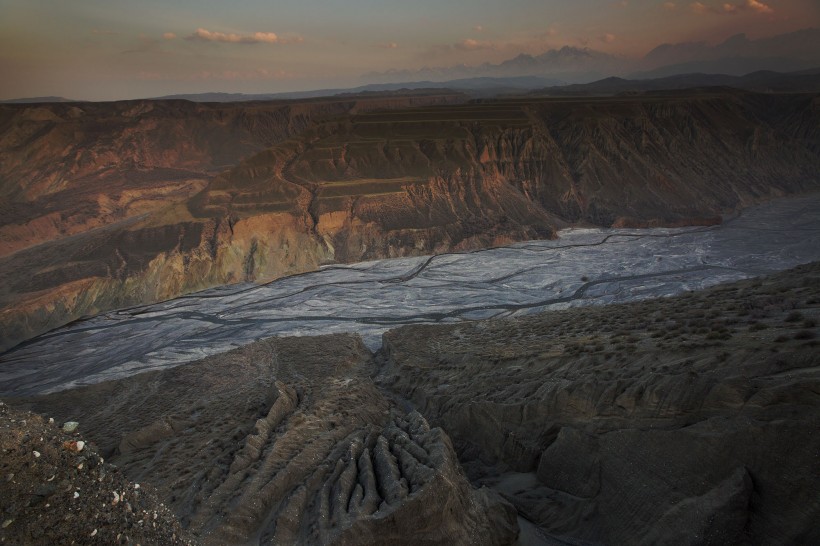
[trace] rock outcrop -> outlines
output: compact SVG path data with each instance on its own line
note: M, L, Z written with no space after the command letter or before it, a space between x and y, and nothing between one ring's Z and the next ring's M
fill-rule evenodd
M127 480L117 468L104 461L93 445L79 439L79 433L72 434L59 429L53 418L47 420L40 415L18 411L0 402L0 472L0 543L29 545L106 543L111 544L159 544L179 546L196 544L182 529L174 514L159 501L154 490L147 484L142 485Z
M746 281L680 297L630 304L560 311L516 319L443 326L407 326L385 333L378 383L410 401L431 423L447 430L472 482L495 488L547 536L573 544L811 544L820 540L816 523L820 513L817 496L820 411L817 396L820 367L817 338L820 333L820 266L815 264L760 280Z
M259 282L331 263L479 248L552 235L567 224L636 226L716 223L722 214L766 198L818 188L820 109L815 95L766 95L724 92L599 99L534 99L464 103L464 96L452 94L230 105L151 101L105 104L7 105L0 107L0 185L5 195L0 233L0 350L74 319L108 309L161 300L206 287L241 281Z

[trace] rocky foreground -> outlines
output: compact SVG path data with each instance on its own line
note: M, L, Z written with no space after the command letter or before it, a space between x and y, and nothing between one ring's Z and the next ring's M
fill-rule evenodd
M82 440L79 433L71 429L77 422L69 422L59 429L53 418L46 420L40 415L18 411L0 402L0 490L1 508L0 544L152 544L185 545L194 543L181 528L174 514L158 500L153 488L129 481L116 467L105 462L93 445Z
M820 350L820 263L778 274L672 298L604 307L574 309L506 320L400 328L385 335L383 349L375 356L353 335L270 339L179 367L44 396L6 401L63 420L79 421L79 431L126 479L151 486L190 536L204 543L351 544L800 544L820 543L817 456L820 451ZM30 475L30 489L40 487L41 475Z

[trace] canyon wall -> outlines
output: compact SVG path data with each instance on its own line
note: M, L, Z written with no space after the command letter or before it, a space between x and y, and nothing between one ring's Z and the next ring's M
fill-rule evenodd
M0 350L89 313L168 298L216 285L237 282L261 282L331 263L472 249L555 235L556 230L569 225L646 226L717 223L722 215L763 199L820 188L820 97L813 95L766 95L719 91L601 99L509 99L470 103L453 93L230 105L195 104L182 101L143 101L103 104L62 104L0 107L0 185L2 189L0 237Z

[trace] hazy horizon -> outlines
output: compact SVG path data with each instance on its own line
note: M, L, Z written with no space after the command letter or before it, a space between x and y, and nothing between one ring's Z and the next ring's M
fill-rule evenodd
M688 2L637 0L610 1L518 0L502 4L488 1L439 3L427 0L411 3L354 0L350 2L286 1L272 7L259 0L246 0L230 5L182 0L109 3L101 0L79 0L70 4L49 0L34 4L20 0L0 0L4 20L0 21L0 100L42 96L60 96L78 100L118 100L187 93L271 93L360 86L374 81L372 74L387 72L411 75L426 67L476 66L486 63L497 64L523 54L537 55L561 47L588 48L624 61L640 59L660 44L703 42L713 46L741 32L753 40L820 26L820 3L813 0L747 0Z

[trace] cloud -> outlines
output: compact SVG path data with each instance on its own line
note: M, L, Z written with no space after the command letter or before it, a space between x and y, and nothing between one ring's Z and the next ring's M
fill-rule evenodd
M484 31L484 27L481 25L475 25L473 28L474 31L478 32L482 32Z
M695 2L690 5L692 11L697 14L704 14L712 12L713 14L716 10L707 6L700 2Z
M599 37L599 39L603 42L609 44L613 43L616 39L615 35L610 33L606 33Z
M765 4L756 0L746 0L744 7L753 11L760 13L765 13L767 14L775 12L772 8Z
M163 34L163 38L166 40L173 40L177 38L177 36L175 33L171 32L167 32Z
M671 11L675 11L677 8L677 4L674 2L668 1L663 4L663 7L667 10Z
M453 46L455 49L471 51L486 49L495 49L498 47L495 43L487 41L476 40L471 38L467 38L458 43Z
M379 47L385 49L395 49L399 48L399 45L395 42L387 42L389 43L380 44Z
M257 44L261 43L274 44L300 43L304 40L301 36L297 35L280 36L273 32L256 32L248 34L225 33L216 31L212 31L202 28L198 28L195 32L185 38L186 40L228 43L251 44Z
M719 8L707 5L700 2L695 2L690 5L690 9L697 14L736 14L745 11L763 14L769 14L774 13L774 10L766 4L757 0L746 0L736 3L731 3L727 2L722 4Z

